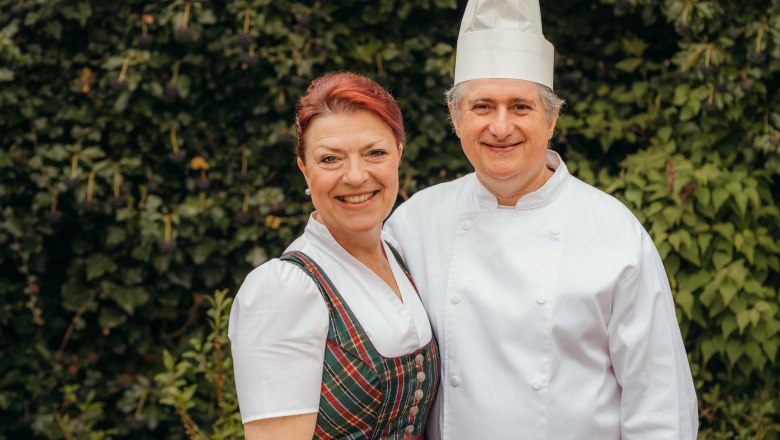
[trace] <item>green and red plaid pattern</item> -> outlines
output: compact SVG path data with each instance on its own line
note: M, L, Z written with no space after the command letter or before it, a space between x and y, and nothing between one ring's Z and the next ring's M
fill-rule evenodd
M314 439L421 439L426 421L439 385L439 357L435 340L415 352L395 358L385 358L378 353L350 309L329 279L315 262L301 252L292 252L284 254L280 259L297 265L313 278L326 302L329 313L329 328L325 354L320 405ZM414 284L402 260L395 250L390 248L409 279Z

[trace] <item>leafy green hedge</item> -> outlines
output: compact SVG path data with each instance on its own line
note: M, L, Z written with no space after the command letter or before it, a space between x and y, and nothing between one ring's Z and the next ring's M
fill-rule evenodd
M354 70L371 76L394 92L404 113L409 139L402 169L401 198L470 170L448 125L441 92L450 84L454 47L464 3L453 0L301 2L245 1L100 2L41 0L0 0L0 438L234 438L240 430L224 344L224 318L230 298L210 294L220 288L233 292L250 268L277 254L298 234L311 208L303 194L303 180L294 166L292 112L297 99L311 78L330 70ZM779 438L780 427L778 369L780 256L780 96L780 0L602 0L598 2L563 0L543 3L545 34L556 46L556 89L569 103L558 126L555 145L577 175L622 199L648 227L667 265L700 399L703 438Z

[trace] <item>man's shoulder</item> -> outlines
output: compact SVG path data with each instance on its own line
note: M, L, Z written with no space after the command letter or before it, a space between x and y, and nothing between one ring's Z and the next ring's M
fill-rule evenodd
M443 205L452 204L453 198L461 194L468 186L470 182L475 176L471 173L450 181L434 185L423 189L415 193L406 201L399 206L397 211L404 211L409 210L418 211L422 210L426 211L437 210L441 209Z
M573 203L579 205L575 211L580 213L580 215L586 215L598 218L601 220L593 224L609 225L613 228L617 224L621 224L632 229L644 231L644 229L635 215L625 204L614 196L577 178L572 176L572 184L577 193Z

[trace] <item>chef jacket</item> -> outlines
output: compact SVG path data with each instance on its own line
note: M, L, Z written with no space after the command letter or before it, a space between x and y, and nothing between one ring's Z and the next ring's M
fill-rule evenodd
M243 423L261 419L319 412L324 360L329 321L327 305L317 286L310 276L293 264L275 258L253 270L245 279L232 305L228 332L230 340L239 405ZM392 272L401 294L402 302L383 280L339 245L324 225L315 220L316 213L310 217L303 234L288 247L287 251L301 251L317 263L335 286L378 352L385 357L397 357L411 353L428 344L432 338L432 331L418 294L387 246L383 244Z
M547 151L547 163L555 172L542 188L521 198L515 206L503 207L473 174L420 191L397 209L385 225L385 234L396 242L420 291L443 357L443 384L430 420L429 433L432 439L456 440L493 439L695 439L698 425L696 396L665 270L652 240L637 219L621 202L573 177L555 151Z

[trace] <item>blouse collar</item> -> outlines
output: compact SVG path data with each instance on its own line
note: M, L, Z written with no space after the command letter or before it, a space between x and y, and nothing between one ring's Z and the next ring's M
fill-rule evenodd
M304 231L304 234L308 242L321 250L339 258L342 261L350 261L363 267L363 263L361 263L350 254L336 241L326 226L315 218L317 213L315 210L310 216ZM383 238L382 244L385 248L389 261L390 255Z
M568 169L556 151L546 150L546 159L547 165L555 170L553 174L545 183L541 188L520 198L513 208L517 210L531 209L543 206L555 199L558 194L562 191L565 182L569 175ZM495 196L486 188L481 184L474 173L472 180L475 190L476 200L479 206L483 209L495 209L499 208L498 202Z
M332 252L348 254L331 234L327 227L316 219L317 212L315 211L310 216L305 229L305 233L309 241L316 246L324 250Z

